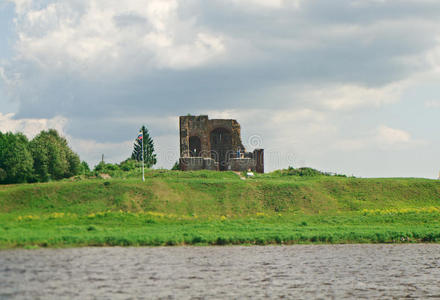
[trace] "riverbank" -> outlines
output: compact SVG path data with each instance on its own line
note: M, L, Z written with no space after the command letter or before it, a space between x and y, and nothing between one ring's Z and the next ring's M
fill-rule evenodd
M210 172L148 171L145 184L136 178L90 179L34 184L0 186L0 248L64 247L91 246L204 245L248 244L252 245L310 243L381 243L440 242L440 181L424 179L364 179L322 176L316 177L282 176L267 174L243 181L236 174L228 172Z

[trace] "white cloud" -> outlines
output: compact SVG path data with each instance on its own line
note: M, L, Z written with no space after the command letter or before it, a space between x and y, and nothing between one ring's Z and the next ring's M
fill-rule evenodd
M84 139L67 136L68 141L72 145L72 149L80 155L81 159L87 161L91 167L97 164L101 160L103 153L105 162L114 163L118 163L130 157L133 149L134 139L120 142L98 142L91 139ZM154 167L157 168L171 168L178 159L180 153L179 148L178 130L174 135L165 135L153 136L155 151L158 162Z
M67 124L68 120L62 116L58 116L50 119L15 119L13 113L3 114L0 111L0 132L11 132L15 133L20 132L25 134L30 140L43 130L56 129L60 135L64 136L68 141L73 150L79 154L82 160L89 162L92 166L97 163L98 163L101 157L104 153L106 162L118 163L130 156L133 143L133 141L126 141L114 143L102 143L89 139L75 138L66 133L65 128Z
M28 10L30 8L32 4L32 0L7 0L10 2L14 3L16 7L16 11L21 14Z
M93 140L89 139L85 139L75 138L68 136L67 138L72 147L73 150L80 155L81 160L87 161L91 168L102 160L102 155L104 155L104 161L108 163L119 163L124 160L130 157L133 143L133 141L126 141L114 143L105 143L97 142Z
M6 77L4 68L0 66L0 80L1 78L3 82L7 83L8 81L7 77Z
M326 86L321 88L306 90L302 96L302 97L321 104L324 107L331 110L338 110L347 111L367 107L378 107L398 101L404 88L404 84L400 82L397 82L386 86L377 88L365 87L357 85L340 85Z
M369 149L370 151L385 150L385 151L400 150L404 148L421 146L425 146L428 142L418 139L414 139L410 133L404 130L394 128L384 125L379 125L376 129L369 132L361 132L356 138L346 138L342 136L338 139L335 140L334 147L335 149L347 152L358 151L364 149Z
M21 132L25 134L28 138L32 138L36 135L41 131L51 129L56 129L60 134L65 135L64 128L67 122L67 119L61 116L57 116L53 118L47 119L14 119L14 113L4 114L0 113L0 131L4 133L7 132Z
M397 2L381 0L343 2L338 1L266 0L191 1L169 0L76 0L72 1L8 0L16 3L16 31L15 58L0 65L0 79L8 89L8 98L19 106L19 113L32 119L17 120L11 115L1 115L1 127L36 132L51 125L59 114L68 117L72 146L87 162L98 162L103 152L109 162L119 162L130 154L132 141L126 141L127 132L141 124L153 125L160 166L172 166L178 153L178 123L175 116L181 113L208 113L211 118L235 118L242 124L243 142L252 150L250 138L257 135L267 152L267 170L285 167L294 159L295 164L338 167L351 155L351 161L345 165L361 165L365 155L372 157L369 163L364 162L363 168L368 168L375 157L385 153L381 165L390 159L385 155L409 149L421 149L424 142L417 139L418 135L428 136L422 124L410 132L397 127L403 119L412 120L410 109L398 103L401 98L422 101L438 98L434 90L440 75L438 11L435 0ZM379 110L390 105L398 114L385 116ZM424 104L429 108L438 107L437 101L428 101ZM425 90L427 80L435 87ZM111 141L101 143L93 139Z
M8 74L7 73L6 69L2 66L0 64L0 83L2 82L4 83L6 88L8 89L12 88L17 85L20 81L20 73Z
M170 134L158 136L154 138L155 151L157 155L157 160L158 162L155 168L171 168L174 164L178 160L180 155L179 144L179 139L178 132L176 129L175 134L171 135ZM175 121L178 122L178 120Z
M437 37L436 42L437 40L437 46L427 51L426 55L426 59L427 61L435 72L439 73L440 71L440 37Z
M153 67L160 68L190 68L202 65L223 54L226 48L221 35L196 26L193 19L182 20L177 13L178 5L177 0L164 0L142 1L130 0L122 2L115 0L79 0L74 3L70 2L56 1L41 9L35 8L23 9L17 5L18 22L17 20L18 38L16 45L19 59L33 62L45 69L69 70L89 75L92 71L104 74L110 70L122 71L128 68L144 69ZM133 26L119 26L114 19L124 15L127 20L133 19L145 21Z
M225 47L221 37L214 36L200 32L195 39L194 44L188 45L189 44L174 46L171 41L162 36L153 35L155 40L153 44L158 54L156 59L160 66L165 66L176 69L183 69L197 66L206 62L225 51ZM151 41L150 37L147 37L148 41Z
M440 108L440 101L432 100L428 101L425 102L425 107L430 108Z
M310 110L317 111L336 112L345 113L351 111L358 111L367 108L377 109L398 102L405 91L412 84L412 80L403 80L394 82L390 84L378 87L371 87L355 84L343 83L321 84L305 84L301 85L294 82L290 84L275 85L268 88L264 86L264 90L257 89L250 92L248 98L260 100L264 103L264 99L271 99L273 109L289 104L290 108L295 107L295 114L301 109L303 114ZM285 114L292 113L288 109Z
M406 144L412 142L411 134L403 130L393 128L383 125L381 125L377 130L377 136L376 138L379 143L390 146L398 144Z
M237 5L256 5L263 6L269 8L278 8L282 7L284 1L282 0L232 0L233 3Z
M260 6L263 8L277 9L282 8L288 5L288 6L296 8L299 8L301 4L304 0L228 0L230 1L235 5L245 7L243 8L248 8L254 6Z

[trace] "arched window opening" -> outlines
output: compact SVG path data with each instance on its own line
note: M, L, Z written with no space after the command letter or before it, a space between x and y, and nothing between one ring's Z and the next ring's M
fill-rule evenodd
M227 164L229 159L229 155L233 152L232 145L232 138L231 133L227 129L221 128L217 128L211 132L210 136L211 152L211 156L215 161L219 163L219 170L227 170Z
M195 136L191 136L189 139L189 144L190 156L193 157L197 157L201 156L201 141L199 137Z

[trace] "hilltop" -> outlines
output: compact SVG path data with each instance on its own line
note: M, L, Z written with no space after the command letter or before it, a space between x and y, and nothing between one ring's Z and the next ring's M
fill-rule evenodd
M0 186L0 247L112 245L218 244L250 244L314 242L385 242L408 241L438 241L440 237L440 182L436 180L408 178L366 179L324 175L300 176L293 172L278 172L263 174L244 180L232 172L215 172L209 171L187 172L159 170L151 170L146 173L146 182L140 181L136 172L122 173L111 179L73 179L56 182Z

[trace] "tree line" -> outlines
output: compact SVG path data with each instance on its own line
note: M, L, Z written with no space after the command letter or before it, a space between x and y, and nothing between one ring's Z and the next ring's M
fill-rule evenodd
M52 129L46 131L42 131L30 141L21 133L0 133L0 183L45 182L51 180L57 180L74 176L80 174L82 170L82 165L79 156L71 150L65 138L60 136L56 130Z
M122 171L127 171L132 170L138 167L138 162L142 161L142 142L143 144L145 167L149 168L157 163L153 140L150 136L147 128L142 126L143 139L135 141L131 157L118 165L108 164L102 162L95 166L93 174L85 161L81 162L79 157L69 146L66 139L53 129L42 131L30 141L21 133L4 133L0 132L0 184L43 182L54 180L58 180L78 175L90 175L110 171L116 168Z

